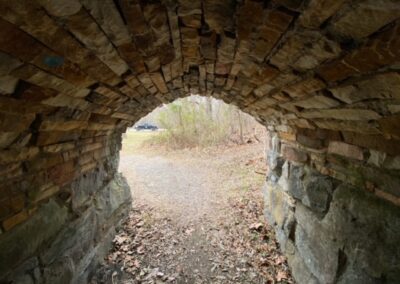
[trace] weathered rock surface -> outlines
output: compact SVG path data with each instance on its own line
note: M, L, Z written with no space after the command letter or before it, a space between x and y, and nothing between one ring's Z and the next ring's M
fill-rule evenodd
M66 223L68 218L68 212L66 207L58 205L56 201L51 200L46 204L45 204L26 222L14 230L0 235L0 243L2 254L0 269L1 274L3 275L13 269L22 261L30 257L47 241L58 233Z
M85 283L90 272L89 268L94 269L98 263L107 252L106 248L110 246L113 232L110 239L110 231L115 232L115 228L124 218L129 211L131 204L130 189L125 179L117 173L107 184L103 185L106 180L104 172L92 172L88 178L83 178L74 187L78 186L81 191L89 193L85 197L93 201L86 201L86 208L76 206L72 209L77 216L73 216L64 205L59 205L60 200L53 198L39 208L31 218L11 231L0 234L0 246L2 253L0 260L0 274L10 281L17 283ZM40 262L30 257L34 257L39 253ZM100 185L96 188L87 189L96 185ZM23 261L28 260L29 265Z
M301 165L296 162L285 161L280 171L276 169L276 165L272 164L275 175L274 179L268 178L264 191L265 203L265 215L269 223L275 227L278 239L291 267L295 279L300 283L395 283L399 276L400 270L396 264L400 259L400 251L396 244L399 239L400 212L394 199L384 200L378 197L379 189L369 188L369 191L362 189L362 183L368 183L380 176L380 181L374 183L383 189L393 177L388 175L384 177L367 166L358 165L359 174L349 167L344 172L349 178L338 179L341 175L332 173L333 178L322 174L306 165ZM378 159L375 152L371 158L383 164L386 159L385 154ZM317 167L321 171L327 174L326 168ZM387 186L384 192L391 192ZM315 163L320 162L314 158ZM331 159L330 163L337 161ZM361 175L364 171L369 173ZM347 155L343 152L338 154ZM351 185L353 181L355 186Z

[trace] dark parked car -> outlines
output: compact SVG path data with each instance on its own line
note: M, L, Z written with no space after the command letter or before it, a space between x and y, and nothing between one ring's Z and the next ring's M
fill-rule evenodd
M158 129L158 127L157 126L145 123L146 124L142 124L135 127L135 128L137 131L144 130L149 130L154 131Z

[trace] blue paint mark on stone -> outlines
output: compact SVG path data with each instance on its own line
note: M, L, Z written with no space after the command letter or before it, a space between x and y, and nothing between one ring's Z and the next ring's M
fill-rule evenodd
M55 56L46 56L44 59L44 63L50 67L58 67L64 64L64 59L63 57Z

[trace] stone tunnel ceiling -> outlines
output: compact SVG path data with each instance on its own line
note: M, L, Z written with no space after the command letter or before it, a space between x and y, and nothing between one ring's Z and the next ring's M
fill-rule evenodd
M0 177L1 183L0 198L0 277L26 277L40 283L77 283L86 277L92 262L87 254L82 262L75 262L86 250L100 254L102 239L93 236L100 234L112 237L115 224L129 207L129 189L117 170L121 134L136 121L160 105L190 94L210 95L236 105L268 126L270 134L268 159L272 173L268 178L267 208L274 216L266 215L277 226L286 226L277 229L281 244L286 243L296 232L296 252L289 262L296 278L308 283L331 283L346 275L358 275L357 257L344 249L335 250L335 264L328 269L317 265L318 256L309 257L300 239L312 239L304 224L287 228L286 220L301 224L301 215L292 220L286 210L291 202L281 202L287 194L273 189L277 186L290 189L291 179L304 180L305 193L291 192L290 197L298 202L296 214L305 206L314 210L318 216L333 214L328 203L337 204L341 200L365 200L361 197L346 199L342 189L333 191L339 182L360 189L371 198L392 206L400 205L399 177L400 161L400 76L398 72L400 55L400 5L398 0L282 0L260 1L206 0L201 1L73 0L0 1L0 6ZM324 204L310 202L306 187L317 175L331 191L327 193ZM356 278L364 280L393 277L395 269L389 264L380 268L363 268L371 278ZM76 248L72 232L79 231L83 240ZM57 235L60 231L72 240L64 245ZM384 249L393 248L391 239L383 242ZM285 220L275 215L276 208L285 213ZM399 260L399 250L394 249L393 260ZM344 267L343 256L354 266ZM315 221L310 229L324 225ZM74 229L92 227L91 231ZM50 248L43 253L45 244ZM391 215L377 214L383 218Z

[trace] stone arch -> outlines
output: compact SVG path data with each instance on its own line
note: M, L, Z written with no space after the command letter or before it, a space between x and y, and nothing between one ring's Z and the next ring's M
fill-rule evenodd
M266 125L270 132L267 155L270 170L265 189L267 219L274 225L283 250L287 255L295 277L299 283L360 283L391 282L399 278L399 223L400 115L400 76L398 72L400 53L399 19L400 6L397 0L340 1L336 0L296 0L246 1L218 0L190 1L88 0L26 1L0 1L0 162L1 166L0 215L0 278L29 283L83 283L107 243L99 235L111 239L116 221L126 213L130 198L124 179L116 172L121 133L142 116L160 104L191 93L210 95L236 105Z

